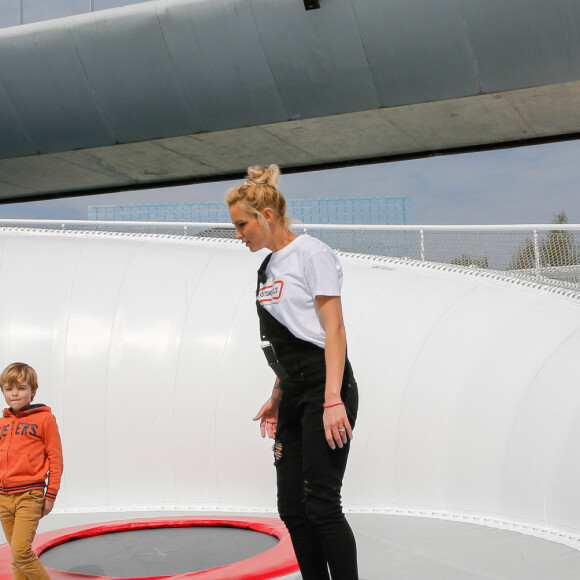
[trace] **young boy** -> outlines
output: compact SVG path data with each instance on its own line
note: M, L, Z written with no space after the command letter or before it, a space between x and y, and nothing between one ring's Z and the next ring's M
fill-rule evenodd
M31 547L40 518L48 514L52 509L59 489L63 465L61 443L56 420L49 407L41 404L31 404L38 388L38 378L34 369L23 363L11 363L0 375L2 392L9 407L0 419L0 518L6 538L11 547L13 578L19 580L49 580L49 576Z

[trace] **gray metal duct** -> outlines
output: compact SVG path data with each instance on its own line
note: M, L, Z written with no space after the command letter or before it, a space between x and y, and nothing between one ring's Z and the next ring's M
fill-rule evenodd
M305 5L296 0L157 0L130 6L0 30L0 200L5 200L213 179L242 173L249 164L275 162L290 170L534 139L553 138L580 132L580 14L580 0L488 0L481 2L462 0L322 0L319 10L305 10Z

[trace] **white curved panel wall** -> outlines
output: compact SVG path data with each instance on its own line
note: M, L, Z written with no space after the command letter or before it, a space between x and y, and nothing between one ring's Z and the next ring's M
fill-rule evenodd
M274 378L260 353L254 304L255 272L262 258L234 242L107 234L22 232L7 230L0 232L0 366L21 359L36 367L41 378L38 400L52 406L61 426L65 455L64 485L56 506L70 510L162 507L236 509L270 509L276 504L270 442L261 441L253 417L269 393ZM401 509L506 520L580 536L580 464L577 460L577 442L580 438L580 372L577 361L580 350L580 301L564 293L478 273L399 261L343 256L345 313L350 355L361 392L361 405L345 487L345 505L351 509Z

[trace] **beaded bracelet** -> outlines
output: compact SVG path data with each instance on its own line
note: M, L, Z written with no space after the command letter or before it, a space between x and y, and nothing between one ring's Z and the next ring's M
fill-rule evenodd
M323 404L324 409L325 408L328 408L338 406L346 404L343 402L338 402L340 403L330 404Z

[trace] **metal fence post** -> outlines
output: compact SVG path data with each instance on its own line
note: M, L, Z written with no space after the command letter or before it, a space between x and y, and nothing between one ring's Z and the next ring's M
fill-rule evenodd
M533 233L534 247L534 260L535 268L538 272L537 271L538 274L541 267L540 259L539 236L538 231L534 229Z

